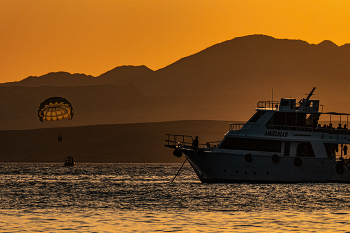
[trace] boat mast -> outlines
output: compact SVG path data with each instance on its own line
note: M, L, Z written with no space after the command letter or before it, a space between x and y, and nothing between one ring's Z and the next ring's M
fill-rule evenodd
M313 93L316 88L317 87L313 87L312 91L310 92L306 99L308 101L313 94Z

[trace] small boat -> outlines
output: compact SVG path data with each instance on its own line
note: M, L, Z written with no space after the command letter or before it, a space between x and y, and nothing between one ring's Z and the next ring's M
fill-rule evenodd
M65 159L64 166L75 166L74 158L70 156L67 156Z
M299 101L289 98L283 98L279 101L258 101L255 114L244 124L230 124L229 130L225 135L223 140L214 144L209 142L205 144L198 144L192 136L168 134L165 146L174 149L173 154L179 158L184 154L199 178L204 183L230 182L335 182L350 183L349 160L345 158L350 140L350 132L348 128L348 118L350 114L333 112L323 112L323 107L318 100L310 100L315 88L304 98ZM320 116L325 116L326 121L320 120ZM335 122L338 127L333 127Z

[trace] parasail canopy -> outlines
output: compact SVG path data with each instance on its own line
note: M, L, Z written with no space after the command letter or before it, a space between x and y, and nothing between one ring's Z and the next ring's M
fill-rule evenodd
M38 116L41 122L45 121L43 120L50 121L55 121L65 119L72 120L74 113L73 108L70 102L64 98L62 97L51 97L42 102L39 107L38 112Z

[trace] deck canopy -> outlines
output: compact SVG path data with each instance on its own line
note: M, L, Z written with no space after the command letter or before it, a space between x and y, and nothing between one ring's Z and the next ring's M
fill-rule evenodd
M344 127L345 128L349 128L347 127L348 125L349 115L350 115L349 113L345 113L331 112L326 112L322 114L325 115L329 115L329 123L331 126L336 125L332 123L336 123L338 126L338 128ZM332 120L332 116L334 116L333 118ZM344 124L344 126L341 125ZM345 118L347 119L344 119Z

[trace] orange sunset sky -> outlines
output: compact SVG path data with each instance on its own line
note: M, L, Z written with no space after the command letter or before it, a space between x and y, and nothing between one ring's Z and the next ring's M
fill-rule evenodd
M121 65L145 65L154 70L164 67L183 57L196 53L215 44L238 37L253 34L264 34L279 38L298 39L317 44L324 40L331 40L339 46L350 42L350 1L346 0L228 0L29 0L0 0L0 82L18 81L30 76L39 76L49 72L64 71L75 73L83 73L96 76Z

